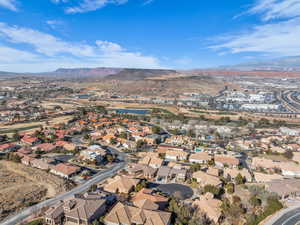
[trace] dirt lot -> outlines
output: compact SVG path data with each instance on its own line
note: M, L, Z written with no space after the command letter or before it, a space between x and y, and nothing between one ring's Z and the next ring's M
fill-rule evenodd
M6 217L12 214L17 211L29 206L32 204L45 200L47 198L52 197L62 192L66 191L65 182L61 179L44 171L24 166L24 165L2 160L0 162L0 221Z

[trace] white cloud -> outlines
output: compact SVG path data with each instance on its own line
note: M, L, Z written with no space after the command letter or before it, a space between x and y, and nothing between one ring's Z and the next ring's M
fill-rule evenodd
M7 40L13 43L21 43L28 44L35 48L36 51L47 56L54 56L58 54L62 54L66 53L71 54L75 56L84 57L82 56L90 57L95 55L92 47L88 45L82 44L74 44L66 42L60 39L53 36L36 30L25 28L18 27L14 26L9 26L4 23L0 23L0 36L2 35Z
M47 19L46 24L50 25L48 26L50 27L54 30L58 28L59 28L59 27L64 25L64 22L60 20L48 20Z
M298 55L300 51L300 44L299 40L300 34L300 18L297 18L282 22L263 25L254 27L252 31L228 36L222 37L222 43L213 46L210 48L217 50L227 51L231 53L252 52L262 52L270 54L275 54L281 56Z
M17 2L14 0L0 0L0 7L3 7L13 11L17 11L18 10L16 4L17 6Z
M24 51L4 46L0 46L0 62L5 63L13 63L17 61L20 62L31 62L37 59L38 57L37 55Z
M15 71L17 69L25 72L25 68L30 68L30 70L26 69L28 71L40 72L46 70L54 70L59 67L97 67L101 66L108 67L125 67L148 68L161 68L159 60L157 58L150 56L146 56L138 52L130 52L118 44L113 42L98 40L92 45L65 41L52 35L35 30L27 28L18 27L14 26L10 26L4 23L0 23L0 39L11 43L11 45L19 46L21 44L33 49L33 51L27 52L16 49L7 49L4 51L0 49L4 55L0 58L0 71L2 67L7 70ZM9 62L4 60L6 53L9 53ZM27 59L25 64L23 59ZM9 63L13 61L15 65Z
M300 34L300 0L258 0L256 4L247 12L253 14L260 14L263 24L254 26L246 31L235 34L224 35L216 39L217 43L209 48L219 51L222 53L232 53L253 52L276 56L286 56L299 55L300 49L300 44L299 40Z
M268 21L269 20L279 18L277 19L288 18L292 18L298 16L300 16L300 1L298 0L259 0L248 12L253 14L262 13L263 15L262 17L264 21Z
M100 49L105 52L119 52L123 51L122 47L118 44L107 41L96 40L98 41L96 41L97 47L98 45Z
M83 13L97 10L104 7L109 4L115 4L119 5L127 3L128 0L82 0L80 4L78 6L70 7L66 8L65 12L71 14L79 13Z

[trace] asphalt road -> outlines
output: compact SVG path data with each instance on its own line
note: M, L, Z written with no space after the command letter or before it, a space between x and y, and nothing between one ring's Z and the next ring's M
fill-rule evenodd
M273 221L272 225L295 225L300 223L300 208L296 208L296 209L290 211L284 214L274 222Z
M60 201L73 196L75 194L77 194L86 191L91 185L96 184L109 178L113 176L120 170L124 169L127 163L127 159L125 154L117 151L117 150L110 148L110 150L119 155L119 159L123 160L115 166L105 171L100 172L92 178L86 182L70 191L57 196L51 199L42 202L38 204L31 207L27 208L19 213L8 218L0 223L2 225L14 225L20 222L32 214L47 206L51 206L55 204Z

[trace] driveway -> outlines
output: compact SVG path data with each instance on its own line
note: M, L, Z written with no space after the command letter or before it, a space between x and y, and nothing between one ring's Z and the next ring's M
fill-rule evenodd
M184 200L188 199L192 197L194 193L192 189L188 186L180 184L175 184L176 183L172 184L161 184L156 187L157 189L163 193L164 193L170 196L173 196L180 199L180 200Z

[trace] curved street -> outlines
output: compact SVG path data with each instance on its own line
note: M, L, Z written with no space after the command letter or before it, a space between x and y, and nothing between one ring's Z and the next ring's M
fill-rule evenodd
M295 225L300 224L300 209L299 204L296 205L290 208L287 208L281 211L276 215L272 216L268 221L263 224L266 225Z
M114 149L110 147L109 150L119 155L119 159L122 161L115 166L105 171L100 172L88 181L77 187L76 187L70 191L59 195L53 198L39 203L22 211L17 213L17 214L12 216L1 222L1 225L14 225L20 222L32 214L38 211L44 207L48 207L53 205L60 201L70 197L76 194L83 192L88 189L91 185L101 182L115 175L119 171L125 168L127 164L127 159L125 154Z

